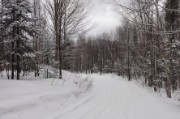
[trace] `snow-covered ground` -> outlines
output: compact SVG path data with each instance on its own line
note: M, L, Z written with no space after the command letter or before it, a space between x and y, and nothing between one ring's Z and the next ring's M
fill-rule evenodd
M84 97L85 96L87 92L89 92L91 85L91 79L90 79L86 76L82 76L64 71L64 73L63 71L64 76L63 80L55 79L46 79L41 77L35 78L34 78L33 74L30 74L30 76L22 77L25 80L7 80L4 72L4 77L0 77L0 119L44 119L52 115L55 115L63 111L65 107L68 107L74 104L78 101L80 97Z
M68 72L64 72L65 76L63 80L46 79L26 80L22 80L18 81L14 80L6 80L1 77L0 84L0 119L180 119L180 102L161 98L151 93L151 91L145 89L133 82L129 82L122 78L112 74L101 75L95 74L90 75L80 74L73 74Z

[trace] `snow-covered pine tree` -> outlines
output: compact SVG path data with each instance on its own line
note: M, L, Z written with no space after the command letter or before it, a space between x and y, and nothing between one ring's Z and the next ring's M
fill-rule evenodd
M5 30L5 34L6 40L5 42L8 47L12 47L7 49L9 50L9 53L7 54L11 55L11 62L12 74L11 78L14 79L14 70L16 69L17 71L17 80L21 79L20 78L21 67L21 63L23 59L24 55L30 57L34 55L29 55L30 52L31 54L33 50L31 49L30 45L32 37L35 33L36 31L34 25L34 23L35 19L33 19L31 14L32 12L32 10L30 2L27 0L8 0L7 2L6 0L3 6L4 8L3 21L3 27Z

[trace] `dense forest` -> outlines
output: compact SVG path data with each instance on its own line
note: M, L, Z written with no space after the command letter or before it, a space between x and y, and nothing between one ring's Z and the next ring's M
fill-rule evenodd
M37 0L0 0L0 71L6 71L8 79L15 79L19 80L20 76L24 76L28 72L34 72L35 77L41 75L39 71L42 66L50 66L59 69L59 78L62 79L62 70L66 70L74 72L97 73L115 73L120 76L127 77L129 81L134 79L145 78L145 84L157 91L161 88L165 88L168 97L171 98L171 92L180 89L180 0L133 0L129 6L125 6L115 0L111 3L122 18L122 25L110 33L106 33L96 36L88 37L84 34L95 27L88 24L88 5L91 1L73 0L45 0L44 2Z

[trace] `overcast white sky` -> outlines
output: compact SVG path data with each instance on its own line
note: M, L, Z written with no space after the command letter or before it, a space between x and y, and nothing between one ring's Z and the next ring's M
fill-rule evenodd
M92 4L89 15L90 21L90 23L95 24L95 28L89 32L88 31L88 36L92 36L100 34L104 32L111 32L111 31L116 29L116 27L120 25L120 20L119 15L115 12L112 4L107 4L112 0L92 0Z
M111 31L115 30L121 23L120 14L117 13L114 9L114 8L113 4L109 4L114 0L90 0L91 2L90 7L89 14L88 16L90 21L87 23L89 23L88 27L90 25L94 25L93 29L87 33L87 36L95 36L104 33L104 32L111 33ZM123 4L126 4L127 1L130 1L128 0L116 0L119 1ZM47 0L43 0L41 1L45 1Z

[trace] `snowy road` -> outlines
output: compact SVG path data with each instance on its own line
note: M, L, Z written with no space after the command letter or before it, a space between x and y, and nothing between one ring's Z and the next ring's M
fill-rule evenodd
M72 74L72 80L68 79L62 88L63 81L59 81L55 82L55 86L50 85L53 80L24 80L18 81L4 80L0 80L0 119L180 119L180 102L175 101L157 97L148 91L148 90L136 85L135 83L129 82L127 80L117 76L108 74L106 75L97 75L99 74L88 75L94 80L90 89L84 94L78 95L83 92L84 92L84 88L80 89L78 85L75 85L72 81L79 78ZM80 77L84 77L86 75L80 75Z
M62 113L56 115L47 119L179 119L180 117L180 105L177 105L170 103L165 102L155 97L147 91L146 90L141 88L134 84L123 80L123 79L119 80L119 77L110 75L102 75L104 76L97 75L93 75L92 78L94 79L93 90L94 94L90 96L79 102L75 105L65 109Z

